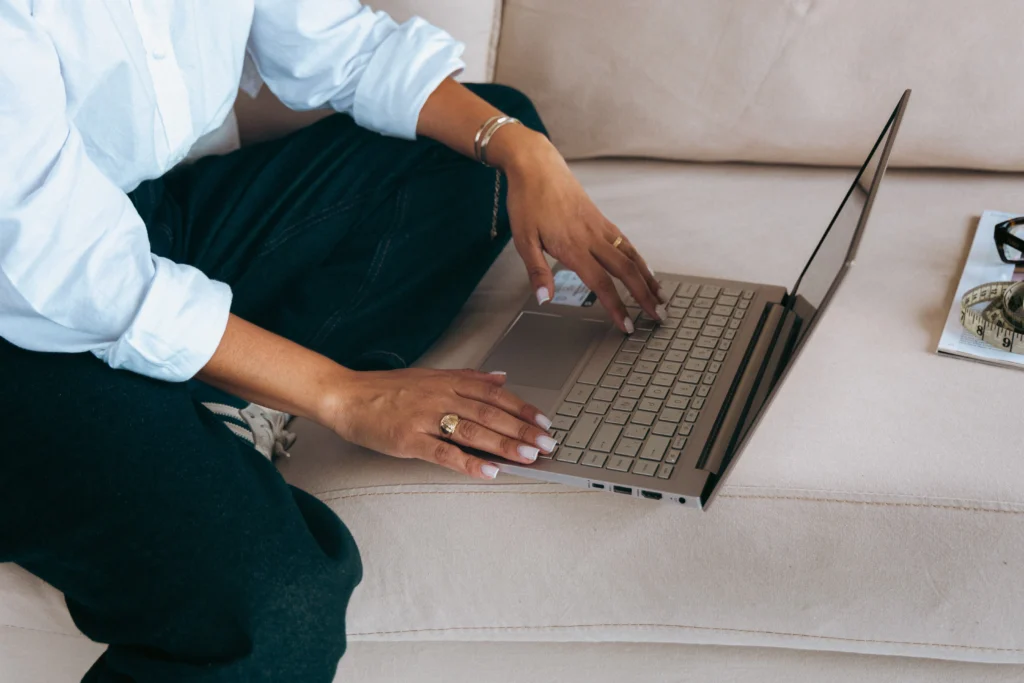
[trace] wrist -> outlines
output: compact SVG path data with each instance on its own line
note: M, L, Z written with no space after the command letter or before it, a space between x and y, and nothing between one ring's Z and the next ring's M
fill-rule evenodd
M529 167L555 150L547 137L521 124L506 125L496 132L488 145L487 158L489 164L500 169L507 175L511 175Z
M343 422L344 416L351 413L350 406L353 400L355 381L359 373L334 363L328 370L320 375L320 389L314 393L316 397L312 418L316 422L339 434L343 433L345 429Z

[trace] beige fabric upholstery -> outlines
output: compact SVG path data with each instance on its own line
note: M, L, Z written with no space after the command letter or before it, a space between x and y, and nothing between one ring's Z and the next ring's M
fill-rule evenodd
M507 0L496 79L524 90L540 107L561 149L571 157L613 155L698 160L732 160L833 165L859 163L880 115L893 107L904 88L916 90L895 162L906 165L1024 170L1024 136L1019 125L1024 64L1017 47L1024 6L1019 0L982 0L968 3L949 0L732 0L723 3L710 0Z
M1024 586L1019 579L1023 564L1024 468L1014 434L1003 427L1015 414L995 399L1019 394L1019 373L936 356L934 350L977 212L985 208L1013 210L1022 197L1022 177L899 171L887 178L857 263L713 510L702 515L652 503L502 477L492 485L472 482L424 464L394 460L355 449L307 423L297 424L300 439L282 470L290 481L325 499L349 525L362 549L367 578L351 602L350 628L355 641L446 641L629 642L761 646L1024 664ZM792 281L849 182L850 171L600 161L575 166L586 187L660 270L788 284ZM522 267L511 250L499 261L427 362L449 367L475 364L530 293ZM75 633L57 594L9 566L0 570L0 623L55 633ZM742 244L757 244L756 258L745 258Z

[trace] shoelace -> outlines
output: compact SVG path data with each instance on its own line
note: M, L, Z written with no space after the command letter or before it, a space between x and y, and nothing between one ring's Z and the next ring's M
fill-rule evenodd
M270 460L276 457L290 457L289 450L298 437L286 429L292 415L251 403L241 410L224 404L211 402L201 404L216 415L229 418L245 423L248 429L238 424L226 420L225 425L236 435L252 444L255 449Z

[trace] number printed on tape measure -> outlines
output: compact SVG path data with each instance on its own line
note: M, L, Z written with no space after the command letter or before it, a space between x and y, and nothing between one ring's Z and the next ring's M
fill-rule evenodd
M1006 292L1019 286L1024 289L1024 283L1014 282L998 282L984 284L967 291L962 297L960 321L964 328L995 348L1013 353L1024 354L1024 332L999 324L993 320L1005 321L1006 325L1013 325L1001 311L1003 297ZM971 310L974 305L998 301L1000 310L994 311L990 320L982 312Z

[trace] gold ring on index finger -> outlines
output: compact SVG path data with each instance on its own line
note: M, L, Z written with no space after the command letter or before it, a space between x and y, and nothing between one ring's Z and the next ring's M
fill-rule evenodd
M446 414L441 419L439 424L440 430L445 437L450 438L453 436L461 418L455 414Z

